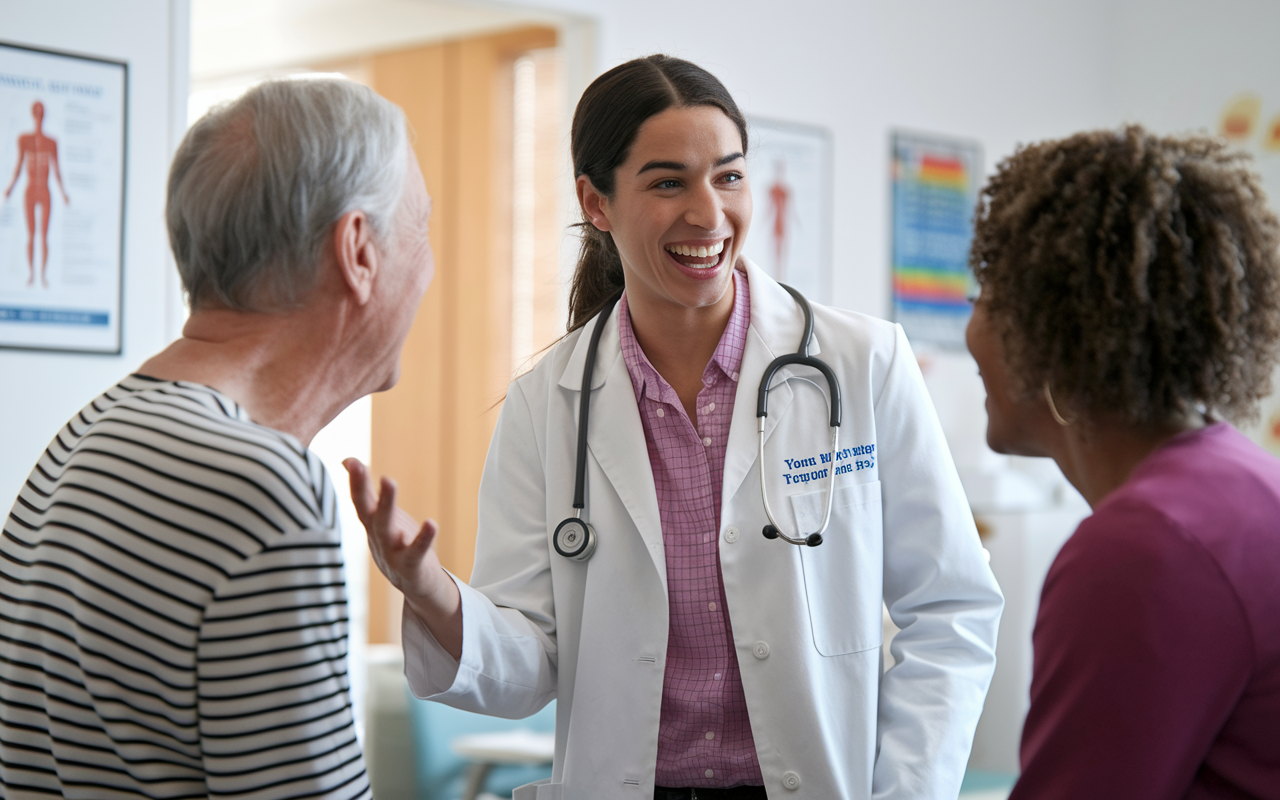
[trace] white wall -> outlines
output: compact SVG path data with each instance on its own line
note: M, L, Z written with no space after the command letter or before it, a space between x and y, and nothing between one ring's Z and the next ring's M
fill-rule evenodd
M128 62L128 137L125 212L124 288L122 354L114 356L29 352L0 349L0 483L0 505L7 511L38 457L58 429L86 403L167 343L176 332L176 274L171 264L163 222L164 187L170 155L185 127L188 49L187 0L114 0L110 4L91 0L0 0L1 38L14 43L99 56Z
M549 7L597 20L597 72L627 59L659 50L696 61L721 77L747 114L822 125L834 134L834 304L880 315L888 313L888 205L889 131L894 126L973 137L983 142L989 162L1011 151L1016 142L1058 135L1109 122L1110 10L1103 0L1030 4L1013 0L867 2L743 0L732 4L681 0L519 0L511 5Z

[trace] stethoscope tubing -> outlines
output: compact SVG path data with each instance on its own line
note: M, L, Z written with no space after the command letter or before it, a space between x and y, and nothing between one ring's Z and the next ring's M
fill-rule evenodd
M764 537L772 539L777 538L794 545L818 546L822 541L822 535L828 526L834 502L835 476L835 455L838 450L839 432L842 416L840 386L833 370L823 361L809 354L814 326L811 306L801 292L788 285L780 284L793 298L801 308L804 316L804 328L800 347L795 353L785 354L774 359L766 368L759 385L757 400L758 438L758 458L763 506L770 524L763 529ZM773 378L780 369L790 365L807 366L820 372L827 381L830 393L829 424L832 430L831 452L828 461L828 491L822 520L817 530L806 535L801 532L795 538L785 533L773 514L769 500L765 468L765 420L767 416L767 400Z
M575 487L573 506L577 511L576 516L580 517L585 504L585 484L588 441L588 425L591 387L597 351L600 339L613 309L621 296L620 292L610 299L602 306L592 331L585 360L581 390L576 460Z

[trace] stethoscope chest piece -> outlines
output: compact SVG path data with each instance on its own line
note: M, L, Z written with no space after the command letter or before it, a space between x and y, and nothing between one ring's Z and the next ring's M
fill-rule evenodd
M557 527L553 535L553 546L557 553L566 558L576 561L585 561L590 558L596 549L597 537L592 527L582 519L575 517L564 519Z

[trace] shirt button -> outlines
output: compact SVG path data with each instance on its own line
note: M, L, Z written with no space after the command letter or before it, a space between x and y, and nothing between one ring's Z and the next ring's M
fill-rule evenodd
M729 543L735 543L739 537L739 533L737 529L732 527L730 527L725 530L724 537L725 541Z
M715 602L711 602L707 605L710 611L715 611L717 606Z
M794 772L790 771L783 774L782 782L785 788L793 791L798 789L801 783L800 776Z
M660 408L659 407L656 411L656 413L657 417L661 418L665 417L665 413L664 409Z
M714 778L714 769L707 769L704 773L706 778Z
M712 412L716 409L716 404L713 402L708 404L707 408L707 412Z
M705 446L709 446L713 443L711 437L707 437L702 440L704 445Z
M714 680L718 681L722 679L722 677L721 673L715 673L713 677L715 679Z
M708 740L712 740L716 737L715 736L714 732L706 732L705 737Z
M767 642L761 641L757 641L753 646L753 653L756 658L762 660L767 658L770 654L770 648Z

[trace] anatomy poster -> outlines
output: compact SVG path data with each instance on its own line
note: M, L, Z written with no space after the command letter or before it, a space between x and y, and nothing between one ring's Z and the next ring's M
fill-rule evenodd
M965 348L964 333L971 311L970 295L975 285L968 266L968 253L973 234L973 215L983 168L981 148L977 143L949 137L896 132L892 142L892 276L894 317L913 343L927 343L957 349Z
M799 290L814 302L831 303L831 214L830 181L832 163L830 134L822 128L751 118L750 123L749 174L753 203L752 221L744 253L773 278Z
M121 333L122 242L127 75L126 64L0 43L0 347L119 353Z

